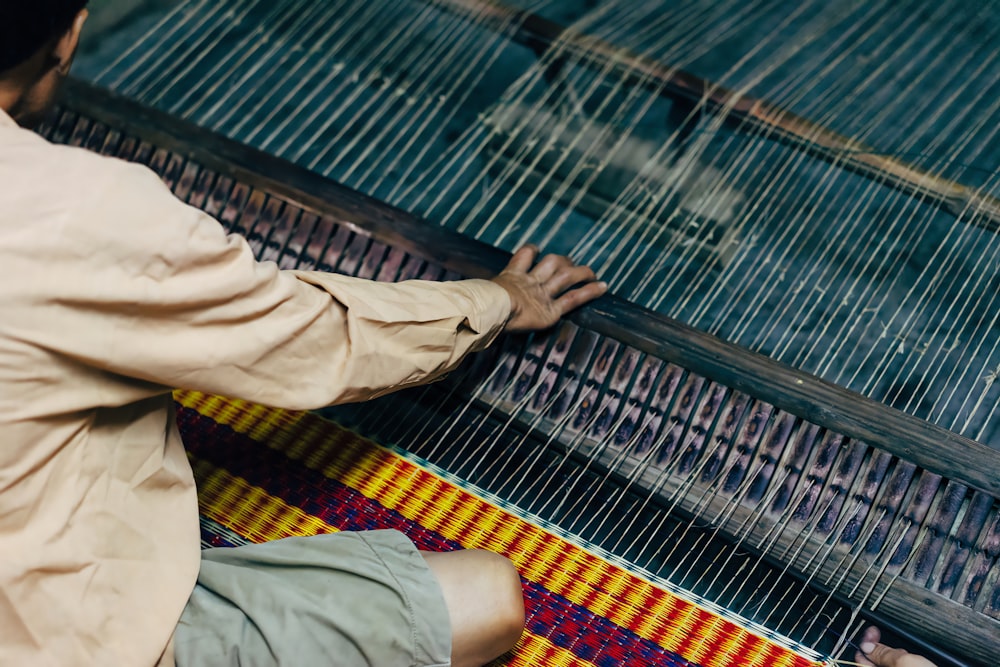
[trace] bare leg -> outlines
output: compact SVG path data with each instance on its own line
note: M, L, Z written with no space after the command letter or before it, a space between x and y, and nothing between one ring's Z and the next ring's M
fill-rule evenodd
M452 667L480 667L512 648L520 636L524 625L523 595L519 577L512 564L506 558L487 551L470 550L447 553L421 553L440 583L452 623Z

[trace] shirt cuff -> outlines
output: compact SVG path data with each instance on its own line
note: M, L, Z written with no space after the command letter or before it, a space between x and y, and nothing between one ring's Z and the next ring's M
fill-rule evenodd
M470 279L455 282L451 284L461 287L473 305L473 310L466 315L469 328L484 337L474 348L478 350L484 349L502 332L511 315L512 305L508 291L496 283L489 280L477 279Z

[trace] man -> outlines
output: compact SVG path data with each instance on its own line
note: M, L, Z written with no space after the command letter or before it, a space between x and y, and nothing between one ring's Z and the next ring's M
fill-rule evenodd
M481 665L513 646L524 622L518 577L506 559L482 552L422 555L401 535L392 531L313 537L200 553L193 478L173 418L170 390L180 386L292 408L308 408L373 397L385 391L431 380L452 368L469 352L486 347L499 332L551 327L564 313L605 293L590 269L551 255L536 263L536 249L524 248L494 280L384 285L321 273L282 271L254 260L244 240L227 237L217 222L175 200L153 173L141 167L48 143L25 129L44 115L70 66L86 16L86 0L0 0L0 398L0 665L258 665Z

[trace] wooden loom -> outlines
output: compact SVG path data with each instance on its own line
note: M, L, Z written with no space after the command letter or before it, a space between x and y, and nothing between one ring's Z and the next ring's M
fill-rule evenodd
M853 610L950 650L969 663L991 665L1000 653L1000 455L996 450L620 299L608 297L549 335L513 341L438 387L386 401L372 413L349 413L360 429L395 441L592 542L612 544L639 566L667 572L808 644L840 649L828 636L856 628ZM385 279L489 275L504 263L505 253L431 225L310 172L112 95L76 83L67 89L63 115L52 131L55 138L151 164L185 198L248 237L260 256L288 267L314 267ZM437 2L460 14L472 7L540 52L566 42L624 70L637 84L727 111L726 121L767 133L817 156L956 213L974 209L973 224L995 231L998 205L986 194L885 156L757 100L733 94L677 70L623 54L603 41L570 34L546 19L488 2ZM756 597L732 582L748 576L771 591ZM808 584L797 592L787 579Z
M477 398L507 412L508 428L544 434L564 418L567 406L553 406L537 393L526 409L527 381L572 385L567 395L592 394L591 415L605 415L601 422L584 417L583 424L564 431L549 445L610 468L636 485L647 484L679 514L712 517L713 529L734 532L747 550L762 541L773 554L795 552L789 566L805 563L812 583L830 582L849 599L851 591L875 586L879 591L878 612L930 638L949 637L973 659L988 665L998 642L996 556L987 550L999 527L996 504L1000 483L993 471L999 457L994 450L612 297L581 312L556 333L530 341L519 352L503 354L499 369L474 386ZM262 257L306 267L336 249L342 264L326 268L375 277L444 277L444 269L467 276L487 276L504 263L504 253L431 226L303 170L77 83L68 88L63 115L53 130L53 138L151 164L186 200L205 208L249 238ZM933 591L926 587L928 572L947 572ZM767 480L772 470L783 465L790 474ZM638 443L640 433L648 433L656 447ZM852 523L849 539L835 538ZM622 414L636 415L628 427Z

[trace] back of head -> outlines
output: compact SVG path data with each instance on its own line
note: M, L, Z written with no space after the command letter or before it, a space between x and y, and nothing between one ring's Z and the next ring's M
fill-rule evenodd
M89 0L0 0L0 74L9 70L25 62L51 40L58 37L69 29L75 17L86 5Z

